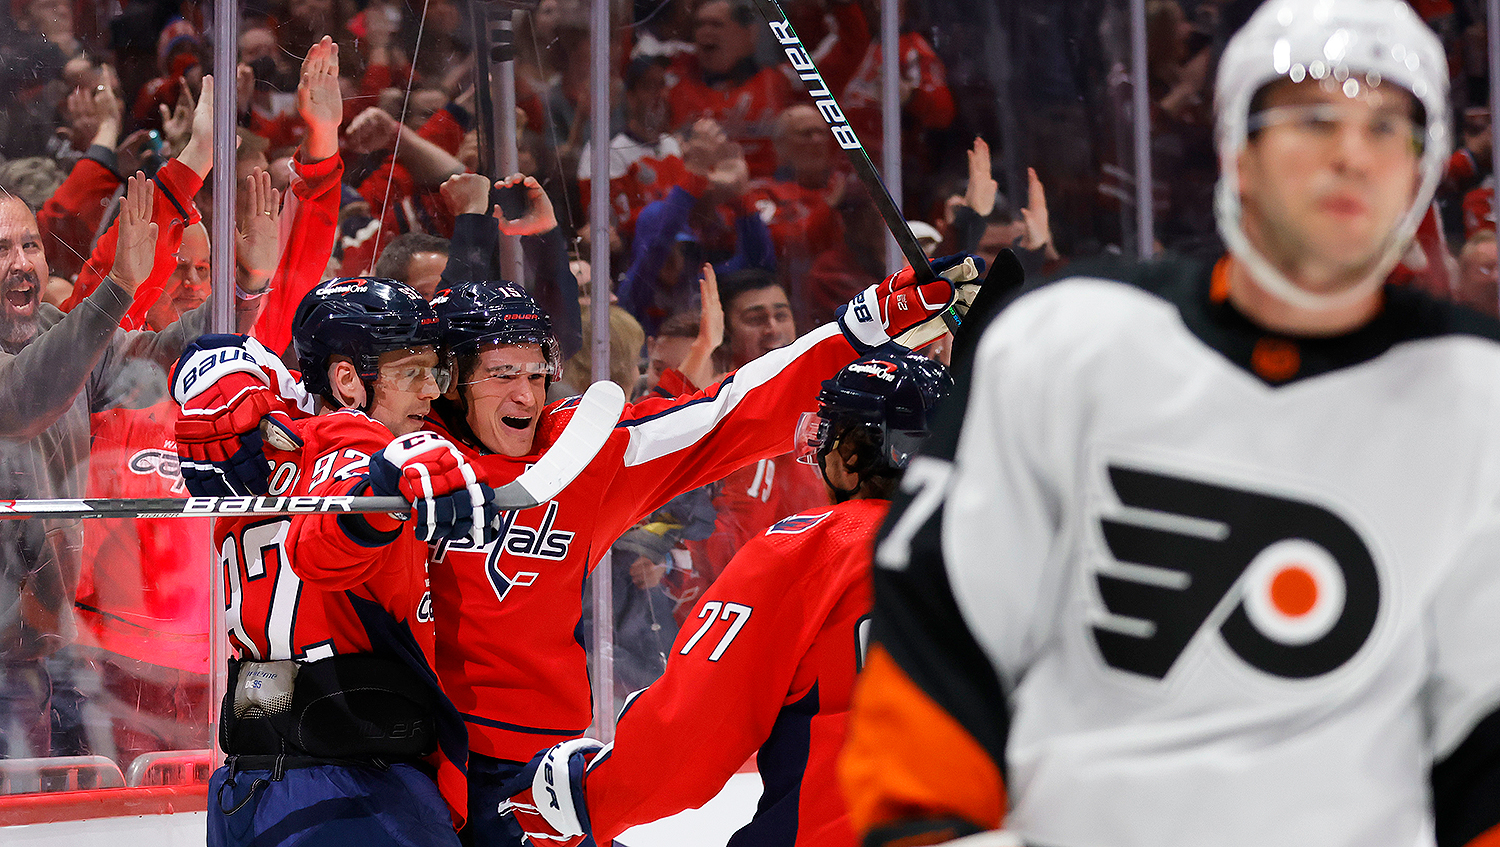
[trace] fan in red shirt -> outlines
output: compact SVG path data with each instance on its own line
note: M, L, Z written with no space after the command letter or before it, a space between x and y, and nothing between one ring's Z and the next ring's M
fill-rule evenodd
M139 754L162 750L188 750L209 747L209 562L209 522L140 518L93 521L85 535L84 562L75 604L79 644L99 649L101 682L108 696L100 700L109 718L119 763L125 768ZM173 436L176 405L169 400L141 409L118 407L92 415L88 497L185 497ZM160 381L159 370L147 379Z
M611 140L609 155L609 187L611 215L623 238L629 238L633 232L636 218L647 204L664 198L673 186L682 183L689 175L676 137L667 132L668 111L665 93L667 60L657 57L638 57L628 64L623 74L626 127ZM592 160L590 143L585 143L579 158L578 175L582 207L588 207L592 188Z
M801 285L818 255L839 245L843 230L838 211L849 174L836 166L832 138L820 113L810 105L800 104L788 107L777 120L774 139L779 167L772 178L753 181L746 198L767 224L775 246L783 287L793 294L792 307L799 326L810 327L821 321L811 320Z
M733 843L854 846L856 841L841 794L832 789L856 672L863 662L872 596L869 572L873 541L906 461L927 434L929 414L953 383L942 365L908 351L886 348L845 367L821 388L817 415L807 415L797 437L804 457L817 463L834 504L782 519L745 547L704 597L677 639L663 676L625 705L612 746L585 738L564 742L538 754L508 787L518 793L506 805L532 842L572 847L589 837L607 844L627 828L705 804L755 751L764 787L754 818L732 838Z
M794 98L791 80L776 67L759 67L754 57L758 30L756 14L750 5L736 0L707 0L694 13L693 37L697 50L692 54L680 54L674 61L669 74L667 95L673 127L686 128L699 118L708 117L718 122L732 139L742 144L752 177L770 177L776 163L771 139L776 118Z

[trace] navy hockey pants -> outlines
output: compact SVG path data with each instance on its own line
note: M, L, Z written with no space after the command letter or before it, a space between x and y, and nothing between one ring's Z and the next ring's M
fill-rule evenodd
M508 798L500 789L524 767L525 763L499 759L471 752L467 771L469 794L468 820L460 834L464 847L522 847L522 834L511 815L501 817L498 811L499 802Z
M271 780L269 770L236 770L232 784L226 784L229 768L221 767L212 776L208 797L208 847L316 847L458 847L459 842L446 806L433 780L412 765L396 764L383 771L373 767L324 765L286 770L280 780Z

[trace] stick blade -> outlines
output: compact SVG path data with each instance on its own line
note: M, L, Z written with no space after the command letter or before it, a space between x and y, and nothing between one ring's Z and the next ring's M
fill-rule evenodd
M599 381L590 386L581 398L568 424L553 445L543 453L538 462L516 479L496 490L496 506L503 511L532 508L553 499L594 460L618 422L623 411L625 399L623 390L613 382Z
M962 356L967 356L977 344L978 338L993 318L1022 288L1025 282L1025 272L1016 255L1010 248L1001 249L989 266L987 274L965 316L961 328L954 333L953 358L955 362Z

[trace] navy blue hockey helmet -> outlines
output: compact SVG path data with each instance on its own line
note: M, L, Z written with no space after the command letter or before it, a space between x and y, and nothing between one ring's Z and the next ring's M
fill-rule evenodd
M859 473L889 475L904 468L929 433L931 415L939 400L951 390L954 382L944 365L908 350L895 348L879 349L840 370L832 379L824 381L818 397L818 412L804 414L796 436L797 460L816 465L853 429L862 429L869 435L868 441L879 449L877 455L862 457Z
M375 277L356 277L327 280L310 291L299 304L292 321L292 339L304 385L310 393L321 396L338 405L327 376L332 356L346 356L354 365L369 392L378 376L378 357L385 352L440 344L440 321L432 308L416 290L399 281Z
M462 283L438 292L431 303L441 321L441 333L444 346L454 357L474 354L488 344L512 345L533 344L540 346L547 371L548 384L562 376L562 361L560 347L553 333L550 318L524 288L507 281L474 281Z

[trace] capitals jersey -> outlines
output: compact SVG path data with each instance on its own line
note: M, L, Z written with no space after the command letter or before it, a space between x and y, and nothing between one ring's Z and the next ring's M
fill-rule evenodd
M988 326L923 454L911 462L876 557L874 642L858 694L842 770L858 832L911 818L962 819L984 829L1003 823L1027 843L1055 845L1490 845L1500 841L1500 434L1500 346L1495 321L1388 285L1381 310L1367 325L1344 336L1310 339L1266 333L1227 302L1227 267L1178 260L1129 270L1125 282L1077 277L1023 294Z
M684 54L677 56L668 72L666 95L670 112L670 126L686 130L699 118L712 118L720 124L729 138L743 145L745 158L752 177L770 177L775 168L776 158L772 142L776 119L787 106L794 102L793 86L788 76L775 67L756 67L753 60L746 60L727 74L709 81L699 66L695 55Z
M673 612L682 625L702 590L712 583L745 545L780 518L827 503L827 494L819 471L811 466L797 462L791 454L781 454L740 468L723 479L713 500L715 523L713 533L705 539L686 542L692 561L692 575L679 581L676 587L680 603Z
M627 239L633 234L636 219L643 208L650 203L665 198L672 187L682 182L689 174L682 160L680 146L674 135L663 134L654 142L638 140L625 131L615 135L610 144L608 188L612 218ZM590 202L592 188L591 169L592 165L590 144L586 142L579 157L578 178L582 207L587 208Z
M714 481L740 466L789 451L799 414L814 409L821 382L857 356L837 326L830 323L750 363L705 391L675 399L654 398L630 405L600 451L579 477L545 506L504 515L501 540L478 550L462 539L449 543L432 564L433 598L440 645L437 670L468 726L472 751L499 759L526 762L538 750L583 734L591 723L592 705L584 648L578 639L584 578L620 534L678 494ZM531 456L470 455L488 483L496 488L515 478L552 444L571 416L576 399L544 410Z
M222 569L230 645L241 659L260 661L291 659L312 661L340 654L373 653L408 665L438 688L432 668L435 635L426 566L428 550L401 521L379 514L354 523L335 514L290 515L271 517L221 518L215 524L213 538ZM347 495L364 480L370 456L393 440L391 431L363 413L349 409L294 421L292 425L305 444L298 452L265 449L272 466L270 497ZM463 819L467 789L461 770L468 760L456 714L438 716L439 751L434 755L439 787L457 821Z
M91 520L85 528L84 566L75 603L80 642L148 663L199 674L208 674L211 568L209 562L210 522L169 518L136 518ZM174 439L176 404L167 400L143 409L115 408L92 415L88 496L102 498L186 497Z
M747 544L703 598L679 634L662 677L629 702L620 717L613 746L595 759L583 785L594 839L604 844L628 828L705 804L755 751L764 787L754 818L728 841L730 845L823 845L851 847L856 843L845 803L836 785L835 763L843 738L856 673L862 661L871 604L870 560L873 538L889 504L883 500L854 500L784 518Z

